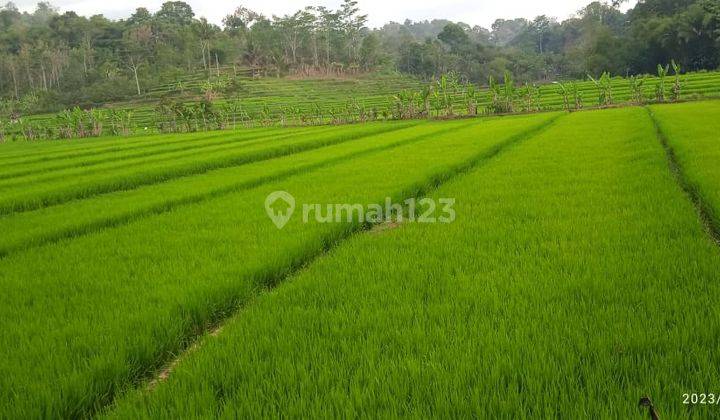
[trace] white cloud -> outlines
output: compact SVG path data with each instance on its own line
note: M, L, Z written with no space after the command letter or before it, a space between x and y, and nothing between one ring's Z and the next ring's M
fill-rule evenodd
M530 19L542 14L563 19L574 14L592 0L556 0L545 2L534 0L507 0L503 1L475 0L444 0L440 1L398 0L359 0L359 5L363 13L368 14L370 26L377 27L389 21L403 22L406 18L413 20L436 19L446 19L489 27L495 19L522 17ZM342 0L220 0L210 1L186 0L191 5L197 16L203 16L212 22L220 24L223 17L240 4L267 15L275 14L280 15L291 13L308 5L322 5L336 9ZM83 15L103 14L112 18L123 18L129 16L136 7L146 7L152 11L159 9L163 0L127 0L120 2L99 2L95 0L56 0L50 2L64 11L71 10ZM16 0L15 4L22 10L33 11L36 0ZM636 0L631 0L625 7L635 4Z

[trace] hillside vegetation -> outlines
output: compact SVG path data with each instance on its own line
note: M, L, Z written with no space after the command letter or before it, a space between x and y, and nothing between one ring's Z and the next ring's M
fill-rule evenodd
M500 81L491 78L487 86L478 86L452 73L430 81L424 81L401 75L373 75L311 79L233 76L227 74L207 80L195 76L179 79L177 83L164 85L143 101L84 111L77 109L57 114L38 115L0 124L0 139L23 139L28 140L123 135L153 132L189 132L269 126L287 126L333 124L426 118L449 118L466 116L523 113L560 110L575 111L582 109L706 99L720 95L720 72L681 73L680 66L658 65L658 74L620 78L604 73L596 78L590 76L585 80L535 84L519 84L508 71Z
M72 11L60 13L48 2L39 3L34 12L21 12L12 2L0 7L0 120L14 114L24 116L78 107L87 109L129 100L144 100L168 89L188 75L197 75L187 84L202 83L226 69L233 76L247 68L251 75L308 77L347 76L377 72L400 72L426 81L451 72L472 83L485 84L490 77L501 79L508 70L519 83L579 79L607 72L618 75L655 73L656 64L674 60L687 72L716 70L720 64L720 8L715 0L642 0L625 12L620 10L621 1L611 3L591 2L563 21L544 15L531 19L498 19L488 28L440 19L419 22L389 23L379 28L367 27L368 16L361 12L362 2L344 0L336 10L313 5L279 16L267 16L244 7L230 10L220 26L196 15L191 6L181 1L166 1L156 11L141 7L124 19L113 20L100 15L85 18Z

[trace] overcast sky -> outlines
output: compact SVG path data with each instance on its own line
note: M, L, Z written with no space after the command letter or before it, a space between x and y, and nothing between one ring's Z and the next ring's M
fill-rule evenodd
M402 22L407 18L413 20L436 19L442 18L457 21L462 21L473 25L477 24L489 28L494 19L519 17L530 18L543 14L563 19L572 15L592 0L554 0L548 1L526 0L359 0L359 5L363 13L368 14L369 26L376 27L390 21ZM322 5L336 9L342 0L185 0L192 7L198 17L203 16L213 23L220 24L224 16L228 14L240 4L269 16L273 14L280 15L289 14L308 5ZM53 0L49 1L62 11L72 10L82 15L102 14L111 18L126 18L138 7L147 7L152 12L157 11L164 0L114 0L109 1L89 0ZM33 11L38 0L15 0L14 3L23 11ZM635 4L637 0L631 0L623 6L627 8ZM0 4L4 4L6 0L0 0Z

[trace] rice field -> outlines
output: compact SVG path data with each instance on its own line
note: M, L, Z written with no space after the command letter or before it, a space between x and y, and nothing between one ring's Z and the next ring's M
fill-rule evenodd
M430 83L402 74L356 76L352 77L304 79L265 77L255 78L242 75L234 76L225 68L223 77L239 85L239 91L232 94L218 94L213 103L216 109L222 109L227 126L300 125L332 122L336 123L398 118L394 110L398 105L397 95L418 94ZM129 111L131 131L138 133L157 130L159 122L167 117L158 114L156 108L161 98L171 98L187 105L199 103L203 96L200 86L206 75L189 75L175 83L159 86L136 102L108 104L107 108ZM556 111L566 108L559 86L550 82L537 84L537 91L532 99L525 97L524 85L518 85L514 95L515 111ZM688 101L720 97L720 72L696 72L681 74L679 100ZM660 79L654 75L643 75L641 92L634 92L629 78L615 76L610 80L613 102L617 104L632 104L638 101L651 102L656 100L656 92ZM564 82L569 90L575 84L582 108L598 107L598 89L590 79ZM455 115L468 114L467 88L463 83L447 91ZM478 113L492 114L492 92L485 86L479 86L472 101ZM21 120L41 127L54 128L63 122L57 114L28 115ZM20 140L22 123L6 126L8 138L15 136ZM669 74L664 80L667 99L675 76ZM183 93L176 91L178 83L183 86ZM104 124L106 133L110 124L107 120Z
M311 115L317 112L317 106L328 116L332 112L342 113L349 102L355 101L367 111L374 108L381 110L387 107L393 96L403 91L420 91L426 82L404 75L376 75L353 78L324 79L254 78L241 77L237 78L244 90L238 95L244 110L250 116L257 119L266 105L274 115L281 113L283 107L295 107L304 115ZM720 72L698 72L681 75L682 91L682 98L687 100L720 95ZM538 106L544 110L563 110L563 100L557 85L550 83L538 84L539 91ZM616 76L612 80L614 100L620 103L632 102L633 93L628 79ZM597 88L591 80L576 80L578 90L586 107L597 106ZM152 106L133 106L138 126L152 126ZM643 96L646 101L653 100L659 79L654 75L647 75L643 89ZM479 89L478 107L482 110L491 104L491 95L486 86ZM451 94L458 114L465 112L464 95L459 91ZM172 85L159 87L155 92L169 93L172 89ZM195 97L201 94L196 82L186 82L186 86L196 86ZM234 98L218 98L217 103L221 104ZM666 76L666 83L671 85L673 76ZM192 96L187 96L188 103L193 100Z
M661 418L712 417L720 413L718 403L685 403L684 394L720 394L720 246L717 242L720 208L720 174L718 170L720 101L562 113L554 112L443 121L392 121L343 126L244 129L233 131L0 145L0 342L0 418L376 417L478 417L647 418L648 409L637 404L649 396ZM438 223L409 222L406 208L378 222L350 216L336 224L293 216L281 230L268 218L266 198L275 191L288 191L298 203L381 205L385 201L453 199L455 220Z

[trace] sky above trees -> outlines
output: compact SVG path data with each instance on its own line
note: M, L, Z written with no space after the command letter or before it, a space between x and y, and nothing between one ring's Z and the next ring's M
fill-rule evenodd
M361 12L368 15L368 27L378 27L390 21L402 22L406 19L417 20L445 19L465 22L472 25L478 25L488 28L498 18L513 18L520 17L529 19L542 15L564 19L574 14L588 3L588 0L556 0L548 1L526 0L483 1L473 0L391 0L360 0L359 5ZM190 0L186 2L191 5L198 17L205 17L211 22L219 25L224 17L240 4L268 16L274 14L283 15L304 7L309 3L304 0L201 0ZM159 9L164 0L129 0L102 2L95 0L55 0L50 2L62 11L72 10L83 16L102 14L111 18L126 18L138 7L146 7L153 12ZM38 0L14 0L20 10L30 12L35 9ZM335 9L340 6L341 0L318 0L310 3ZM619 9L626 10L634 5L638 0L628 0Z

